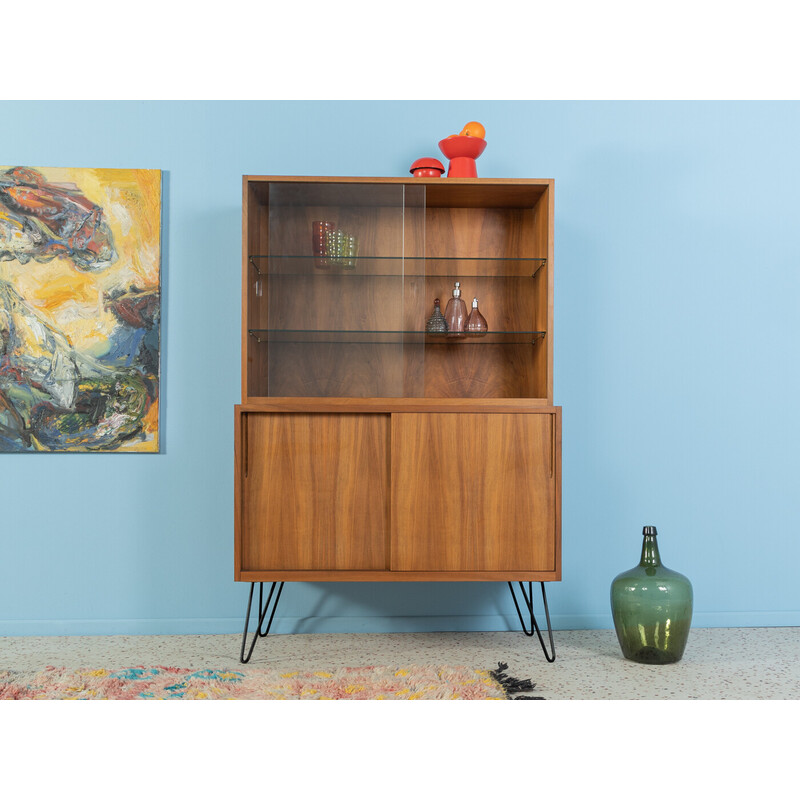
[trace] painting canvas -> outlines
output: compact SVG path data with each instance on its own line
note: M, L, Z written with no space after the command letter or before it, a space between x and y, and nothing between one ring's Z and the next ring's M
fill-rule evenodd
M40 168L9 166L0 168L0 452L159 452L161 170Z

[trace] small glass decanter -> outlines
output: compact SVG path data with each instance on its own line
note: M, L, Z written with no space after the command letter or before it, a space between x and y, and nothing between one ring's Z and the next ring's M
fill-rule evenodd
M448 329L446 321L440 309L440 301L437 297L434 301L434 310L426 324L426 333L435 335L438 334L446 334Z
M645 526L643 530L643 544L640 562L636 567L620 574L613 580L611 588L611 604L614 623L619 643L625 658L641 663L652 664L667 664L679 661L683 654L691 626L693 595L691 583L685 576L662 565L656 540L657 532L655 526Z
M461 298L460 282L456 281L452 296L448 302L444 315L448 330L447 336L451 337L462 337L465 335L464 331L467 315L466 304Z
M468 335L478 336L485 335L488 331L488 326L485 319L478 309L478 299L474 297L472 304L472 309L467 320L465 328Z

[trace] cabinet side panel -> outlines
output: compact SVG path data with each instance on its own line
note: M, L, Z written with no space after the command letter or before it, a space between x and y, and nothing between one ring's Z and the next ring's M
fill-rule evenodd
M389 416L381 414L338 414L250 413L244 431L247 438L247 463L242 480L243 492L241 557L243 570L368 570L385 569L388 528Z
M561 580L562 560L562 544L561 540L562 522L562 485L561 481L562 471L562 407L555 407L555 412L552 418L555 444L554 456L555 474L555 552L555 580Z
M542 347L534 349L534 373L537 383L537 396L546 397L549 403L553 404L553 369L554 339L553 335L554 301L554 254L553 233L554 229L553 210L553 189L551 185L547 192L538 201L535 208L533 230L535 242L534 247L535 256L548 259L545 267L538 272L534 280L535 288L535 325L537 330L543 330L547 333Z
M556 466L552 413L506 414L397 414L392 416L392 570L471 571L552 571L556 569Z
M242 418L247 415L242 414L240 405L234 408L234 577L236 581L241 580L241 538L242 534L241 503L242 469L244 464L242 441Z

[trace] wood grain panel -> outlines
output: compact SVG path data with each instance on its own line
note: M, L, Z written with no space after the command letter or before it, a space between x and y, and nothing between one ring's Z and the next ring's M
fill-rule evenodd
M398 397L404 395L403 345L338 343L312 344L269 344L270 352L269 393L275 396L324 397Z
M385 276L379 277L332 275L321 274L316 276L272 277L270 281L270 327L277 330L346 330L381 331L404 330L402 278Z
M447 258L494 258L539 257L533 250L532 226L533 208L459 208L428 208L426 220L426 255L430 257Z
M412 571L555 571L557 542L555 433L557 420L555 414L396 414L392 415L392 570Z
M431 398L503 398L536 397L538 386L531 373L530 366L534 349L543 346L541 342L534 344L485 344L468 340L462 343L446 344L427 347L425 357L425 396Z
M241 552L242 570L373 570L386 568L389 513L389 416L376 414L252 414L246 415L246 451L243 455L243 493Z

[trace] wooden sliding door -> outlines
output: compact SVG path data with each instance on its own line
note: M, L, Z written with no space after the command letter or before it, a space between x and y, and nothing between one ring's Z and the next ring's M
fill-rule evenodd
M389 414L249 413L242 418L242 519L241 558L243 570L386 570L389 515Z
M560 432L558 415L551 411L547 413L398 413L392 415L392 536L391 569L401 571L556 571L557 552L557 438Z

